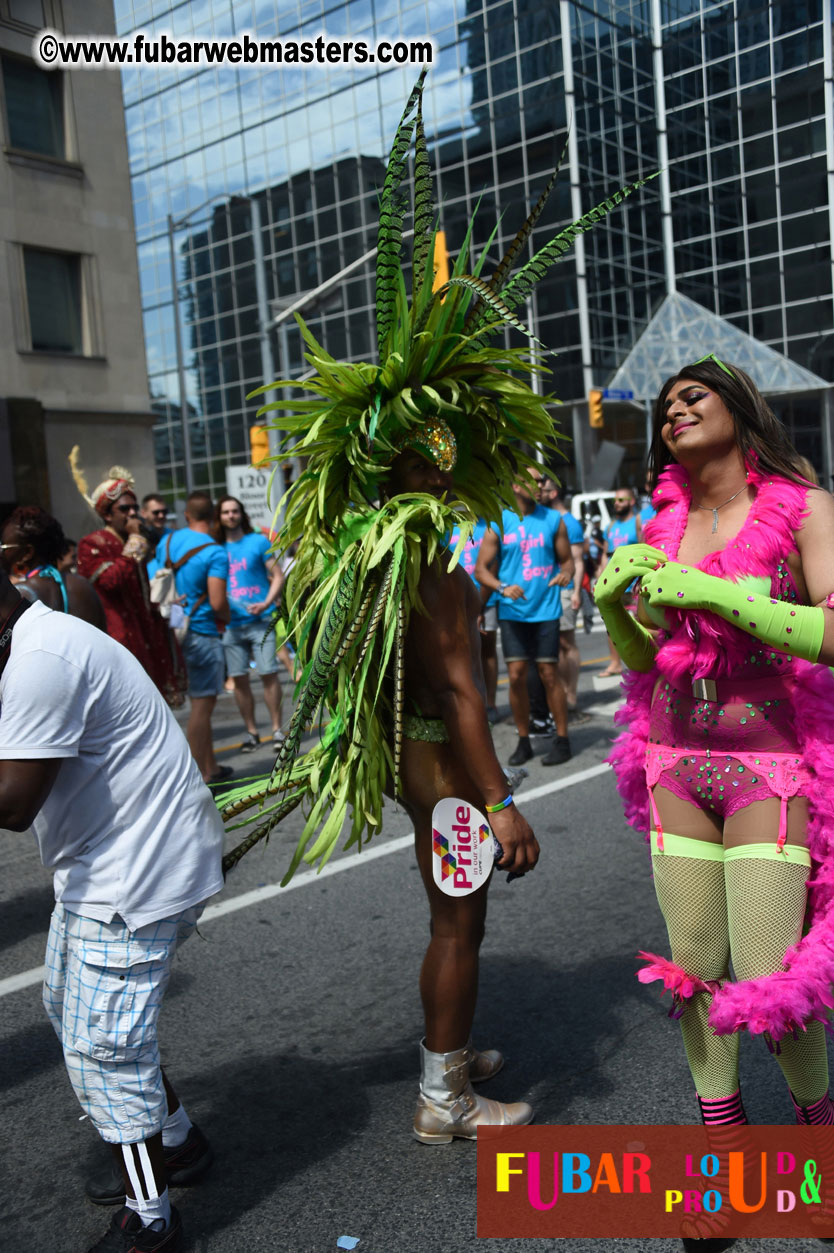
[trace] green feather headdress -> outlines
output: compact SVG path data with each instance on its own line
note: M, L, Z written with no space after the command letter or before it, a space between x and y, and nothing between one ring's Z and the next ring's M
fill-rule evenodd
M283 434L282 454L303 458L304 470L285 496L280 548L298 543L297 557L286 589L284 631L295 644L299 671L296 710L271 780L227 796L223 814L238 827L252 820L240 817L256 804L261 809L259 826L223 863L228 868L292 809L304 803L307 821L284 883L302 859L324 863L336 846L345 819L352 810L348 846L381 824L383 786L397 787L401 744L403 640L411 612L419 608L416 588L422 562L436 561L455 527L460 538L448 566L453 567L478 516L499 520L502 508L515 509L513 484L526 481L527 445L548 457L558 452L561 439L550 412L556 398L535 392L529 378L546 371L544 352L505 347L502 333L509 325L539 343L515 313L544 274L567 252L577 235L589 229L643 182L634 182L561 231L513 274L513 265L532 232L555 181L558 168L489 280L482 274L497 226L470 273L471 221L450 277L438 290L434 287L435 214L422 104L425 70L414 87L396 131L380 197L376 271L377 363L344 363L330 356L297 316L313 374L304 380L271 384L295 392L260 409ZM380 506L380 486L395 455L409 444L431 456L428 425L439 418L452 430L458 458L454 504L425 495L397 496ZM315 747L299 757L304 728L320 712L326 725ZM410 299L402 259L405 216L413 210ZM404 186L411 146L414 150L413 201Z

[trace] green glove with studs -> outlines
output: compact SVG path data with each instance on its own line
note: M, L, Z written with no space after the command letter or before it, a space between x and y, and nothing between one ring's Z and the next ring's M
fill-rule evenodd
M651 633L638 622L622 603L622 596L633 581L655 571L658 566L666 562L666 556L662 551L643 543L619 547L613 554L596 584L595 599L604 623L622 661L629 669L646 672L653 668L656 652L656 647Z
M776 600L766 595L749 593L746 586L707 574L693 567L676 562L668 562L660 568L643 574L641 580L641 594L652 608L663 606L680 610L695 609L713 612L770 647L812 662L817 662L823 641L825 618L822 608Z

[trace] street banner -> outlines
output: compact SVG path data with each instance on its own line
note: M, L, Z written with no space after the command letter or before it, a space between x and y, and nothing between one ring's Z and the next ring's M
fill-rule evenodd
M276 474L272 484L272 492L270 497L270 481L272 477L272 468L259 468L248 466L226 466L226 488L228 495L235 497L243 504L253 526L272 539L278 524L273 528L275 510L269 499L280 496L281 473Z

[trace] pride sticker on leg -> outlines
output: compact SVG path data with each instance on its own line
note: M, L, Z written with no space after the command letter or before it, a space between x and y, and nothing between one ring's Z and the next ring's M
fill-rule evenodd
M451 797L440 800L434 808L432 818L432 866L434 882L446 895L463 896L480 889L488 880L494 863L494 850L491 830L484 815L468 803L458 798Z

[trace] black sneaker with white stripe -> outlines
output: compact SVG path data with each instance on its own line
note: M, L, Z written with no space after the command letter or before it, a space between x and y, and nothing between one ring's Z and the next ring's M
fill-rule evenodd
M138 1214L124 1205L114 1216L107 1233L89 1249L88 1253L177 1253L184 1248L184 1241L182 1224L177 1210L172 1208L170 1224L162 1230L156 1230L157 1223L144 1228Z

